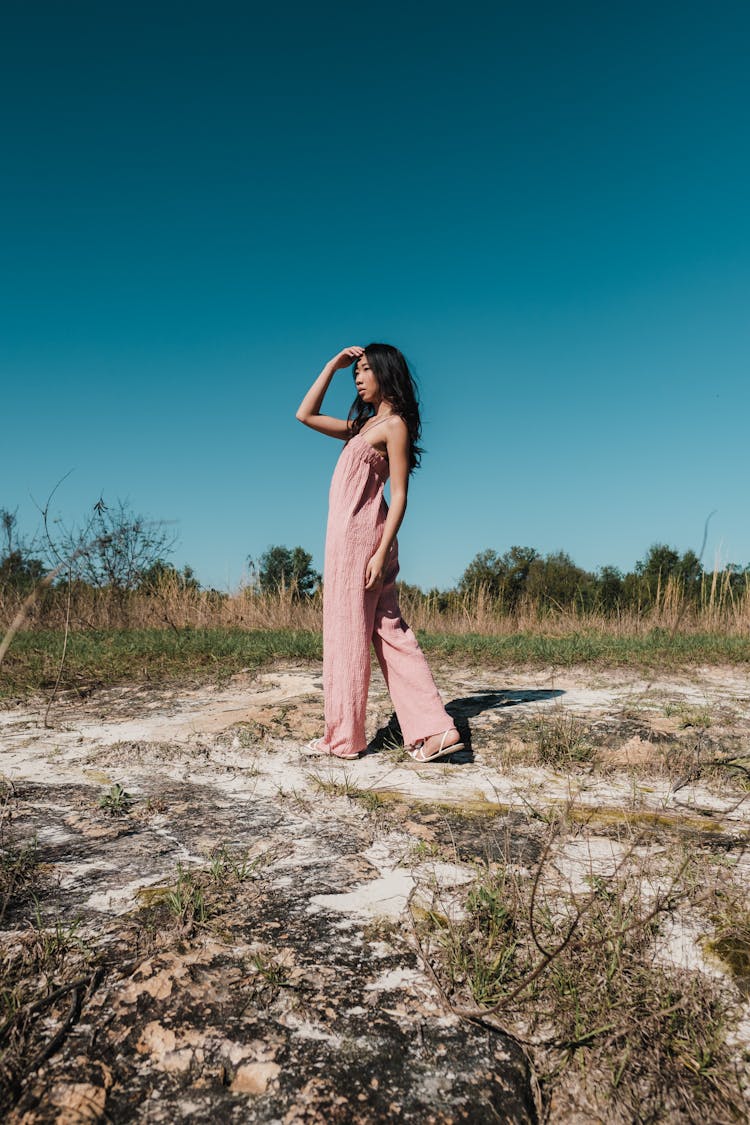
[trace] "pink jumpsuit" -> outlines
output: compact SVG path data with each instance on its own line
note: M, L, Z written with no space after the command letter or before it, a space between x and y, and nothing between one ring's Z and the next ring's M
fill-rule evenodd
M393 543L385 567L383 585L365 590L365 567L380 543L388 509L382 493L389 474L387 458L373 447L360 433L346 443L336 466L330 488L324 571L324 649L325 745L333 755L351 755L366 748L365 719L370 673L370 642L371 638L407 745L452 727L417 639L400 615L395 582L399 570L397 541Z

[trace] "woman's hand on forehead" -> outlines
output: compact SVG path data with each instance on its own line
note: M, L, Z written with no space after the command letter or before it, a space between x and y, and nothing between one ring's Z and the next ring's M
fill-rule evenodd
M364 354L364 347L357 345L345 347L329 362L334 370L345 368L358 361L360 357Z

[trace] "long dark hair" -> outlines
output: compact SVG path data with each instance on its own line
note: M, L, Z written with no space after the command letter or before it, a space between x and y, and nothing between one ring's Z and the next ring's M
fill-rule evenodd
M365 347L365 355L378 382L381 396L392 406L393 412L399 415L406 424L410 438L409 461L409 473L419 466L423 450L418 444L421 434L421 425L417 387L414 377L404 356L400 350L390 345L381 343L371 343ZM357 394L348 415L352 436L356 435L375 412L375 408L366 402ZM356 376L357 361L352 368Z

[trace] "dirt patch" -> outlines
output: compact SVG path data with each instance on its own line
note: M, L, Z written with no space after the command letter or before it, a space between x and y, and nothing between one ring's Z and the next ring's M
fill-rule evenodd
M649 856L689 842L713 863L745 864L750 678L731 668L651 683L616 673L569 672L488 682L469 669L438 670L437 679L468 748L446 763L417 765L403 753L383 682L375 675L369 707L370 752L358 762L339 763L305 756L304 743L321 730L322 702L319 669L293 668L185 693L120 689L55 708L52 730L42 726L43 703L0 713L0 763L6 783L2 841L12 878L3 908L2 943L11 1016L5 1027L5 1108L13 1122L105 1120L257 1122L535 1120L527 1054L511 1035L453 1014L414 945L411 919L419 909L461 914L463 898L478 869L530 872L546 855L562 888L582 887L635 839ZM703 922L689 941L668 946L706 972ZM549 852L550 824L560 835Z

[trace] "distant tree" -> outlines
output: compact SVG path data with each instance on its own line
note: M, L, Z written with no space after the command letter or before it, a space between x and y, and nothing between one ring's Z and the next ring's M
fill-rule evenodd
M502 578L500 558L495 550L485 549L477 554L467 566L459 581L459 588L462 593L470 593L481 587L488 589L493 595L497 596Z
M461 600L459 591L455 589L450 589L442 591L436 587L433 587L424 594L425 600L431 608L439 612L444 612L454 610L458 608Z
M727 563L723 570L726 577L726 583L733 596L743 592L750 587L750 564L743 568L741 565L733 563Z
M693 597L698 597L704 572L700 560L693 550L687 550L680 558L677 568L677 576L684 584L686 592Z
M525 585L525 591L529 598L541 604L565 607L576 605L587 609L595 602L596 582L594 576L577 566L566 552L558 551L549 554L543 558L537 557L531 561Z
M312 568L312 555L299 546L291 549L281 545L270 546L260 557L256 565L252 558L248 559L249 567L257 574L257 583L262 593L277 592L282 589L290 589L295 597L312 596L321 581L321 575Z
M23 594L28 593L44 574L46 569L43 561L35 556L35 550L19 537L17 530L17 512L0 507L0 591L13 590Z
M123 501L118 500L112 508L101 497L93 506L91 513L82 527L63 528L54 541L50 537L50 546L59 562L70 560L70 576L91 586L109 588L119 594L137 589L146 574L156 565L165 565L163 559L173 548L177 536L167 530L162 522L147 520L144 516L133 513Z
M613 566L605 565L599 571L597 575L597 596L600 607L606 613L610 612L621 607L625 601L624 578L622 571Z
M675 571L678 565L680 556L676 550L664 544L655 543L650 546L644 559L638 561L635 566L635 573L647 581L649 587L655 588L658 583L664 583Z
M181 589L197 591L201 587L192 568L188 564L180 571L171 564L159 558L140 577L137 588L140 593L154 594L169 581Z
M396 583L399 600L423 601L426 596L420 586L413 584L400 581Z
M459 581L459 590L463 593L475 593L479 588L483 588L492 596L501 600L509 608L515 607L524 593L530 569L533 562L540 557L536 550L529 547L513 546L500 557L494 550L488 549L477 554L464 572Z
M644 559L636 563L635 574L640 578L649 599L653 601L659 589L663 590L667 582L671 578L681 582L685 593L691 597L698 597L703 573L701 562L692 550L688 550L682 555L675 549L664 544L657 543L650 547Z

